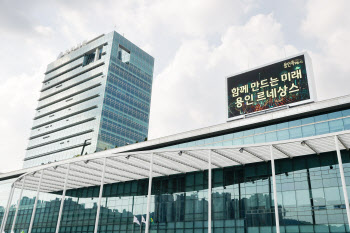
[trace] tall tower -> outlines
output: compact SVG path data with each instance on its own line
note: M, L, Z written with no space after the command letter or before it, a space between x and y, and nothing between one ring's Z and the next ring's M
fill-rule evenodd
M24 167L30 167L61 160L71 158L77 155L118 147L138 141L144 141L148 135L149 117L153 76L154 58L116 32L111 32L79 45L59 55L58 59L47 66L36 113L24 161Z

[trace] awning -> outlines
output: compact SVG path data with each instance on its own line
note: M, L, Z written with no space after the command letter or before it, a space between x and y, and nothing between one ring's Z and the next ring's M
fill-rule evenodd
M350 130L340 132L306 138L301 138L293 140L281 141L267 143L238 146L214 147L197 147L177 149L164 149L148 151L118 153L116 154L111 150L53 163L43 169L23 175L19 177L15 185L16 188L22 188L22 183L25 177L24 190L37 190L42 171L43 172L42 181L40 187L40 192L54 192L62 190L68 167L70 167L68 176L67 189L75 189L83 187L96 186L100 186L104 162L106 158L106 164L104 184L115 183L148 178L149 174L151 153L153 153L153 177L167 176L177 174L206 170L208 169L208 163L209 153L211 153L212 169L249 164L259 162L268 162L271 158L270 148L273 147L273 155L275 160L300 156L318 154L326 152L335 151L335 136L339 138L340 149L347 149L350 144Z

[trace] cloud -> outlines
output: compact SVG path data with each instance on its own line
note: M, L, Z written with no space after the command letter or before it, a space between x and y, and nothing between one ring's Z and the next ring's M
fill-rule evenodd
M347 63L349 51L349 2L345 0L336 2L311 0L306 3L306 10L300 8L301 1L285 1L276 5L276 1L226 0L219 1L211 0L163 0L147 1L139 0L99 1L87 2L83 0L69 1L50 1L39 0L32 2L0 1L0 43L1 47L0 60L2 65L0 71L0 102L2 109L6 109L0 118L0 137L1 145L5 153L1 155L0 171L18 168L21 161L18 156L23 156L30 130L45 66L56 58L59 53L85 40L115 30L140 47L151 53L155 60L154 83L151 110L149 139L225 122L225 101L224 78L231 74L284 57L285 53L290 56L304 49L309 51L313 60L318 92L321 99L349 93L346 84L350 67ZM12 160L6 158L17 158L16 163ZM299 33L295 33L296 28L300 29Z
M36 100L39 98L39 90L41 86L40 78L42 73L44 70L42 66L39 71L30 75L26 74L21 74L17 76L14 76L1 83L0 88L0 105L3 110L0 115L0 138L1 156L0 171L3 172L21 168L29 136L29 130L32 126L32 122L37 104Z
M250 18L244 25L228 27L221 37L221 43L217 46L212 46L205 40L187 40L183 41L172 62L156 77L153 89L152 98L150 138L154 138L208 126L225 122L226 118L225 93L224 85L225 79L228 75L244 70L248 68L248 63L252 66L263 64L283 57L285 46L291 54L299 51L291 45L286 45L284 42L281 26L271 14L267 15L257 15Z
M54 34L54 32L52 28L47 26L45 26L39 25L35 27L34 30L40 34L44 36L50 36Z
M301 25L301 30L306 38L313 41L319 49L310 51L313 62L314 70L318 92L319 99L324 99L349 94L349 90L347 85L341 85L348 82L348 75L350 72L350 66L348 65L350 50L350 33L349 29L350 21L350 16L348 12L350 8L350 2L345 0L336 2L326 1L319 1L309 0L306 6L307 14Z

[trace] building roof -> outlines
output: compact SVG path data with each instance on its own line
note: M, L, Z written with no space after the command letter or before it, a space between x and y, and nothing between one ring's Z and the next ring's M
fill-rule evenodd
M106 165L104 184L115 183L148 178L149 174L151 156L153 153L153 177L167 176L172 175L197 171L208 170L209 153L211 155L212 169L261 162L267 162L271 160L271 147L273 152L273 156L275 160L308 155L318 155L326 152L335 151L335 137L339 138L339 148L348 150L348 146L350 146L350 130L339 132L305 138L267 143L241 146L193 148L175 149L167 149L147 151L116 153L111 150L60 162L53 164L42 166L36 171L27 173L18 178L15 184L15 188L21 188L24 180L24 188L27 190L37 190L40 178L43 171L42 183L39 189L43 192L53 192L62 190L67 170L69 166L69 172L67 185L67 189L74 189L83 187L96 186L100 185L104 162Z
M121 147L84 156L87 159L96 156L102 156L106 153L113 153L113 154L146 150L151 150L183 142L222 134L225 132L236 131L250 127L258 127L259 125L281 121L287 119L291 119L294 117L300 117L309 114L315 114L350 107L350 95L346 95L305 105L299 106L278 111L255 116L208 127L202 128L181 133L155 139L144 142L137 143ZM8 172L0 175L0 181L6 179L17 177L25 173L28 173L45 168L52 165L51 163L39 166ZM60 161L66 163L69 161L76 161L74 159ZM57 162L53 164L57 164L60 162Z

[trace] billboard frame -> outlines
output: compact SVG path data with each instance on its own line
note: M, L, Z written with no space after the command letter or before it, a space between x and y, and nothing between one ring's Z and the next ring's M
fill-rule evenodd
M313 71L311 58L305 50L304 52L298 53L291 56L288 56L282 59L275 60L271 62L251 68L241 71L225 77L225 89L226 115L226 122L240 119L257 114L258 115L280 110L287 108L301 105L309 103L316 102L317 100L317 95L316 91L314 75ZM238 115L240 116L229 117L228 98L228 94L229 94L227 89L228 79L233 77L244 73L262 68L280 62L290 59L294 58L303 55L304 55L306 72L307 72L307 78L310 96L310 99L300 101L293 103L266 109L246 114Z

